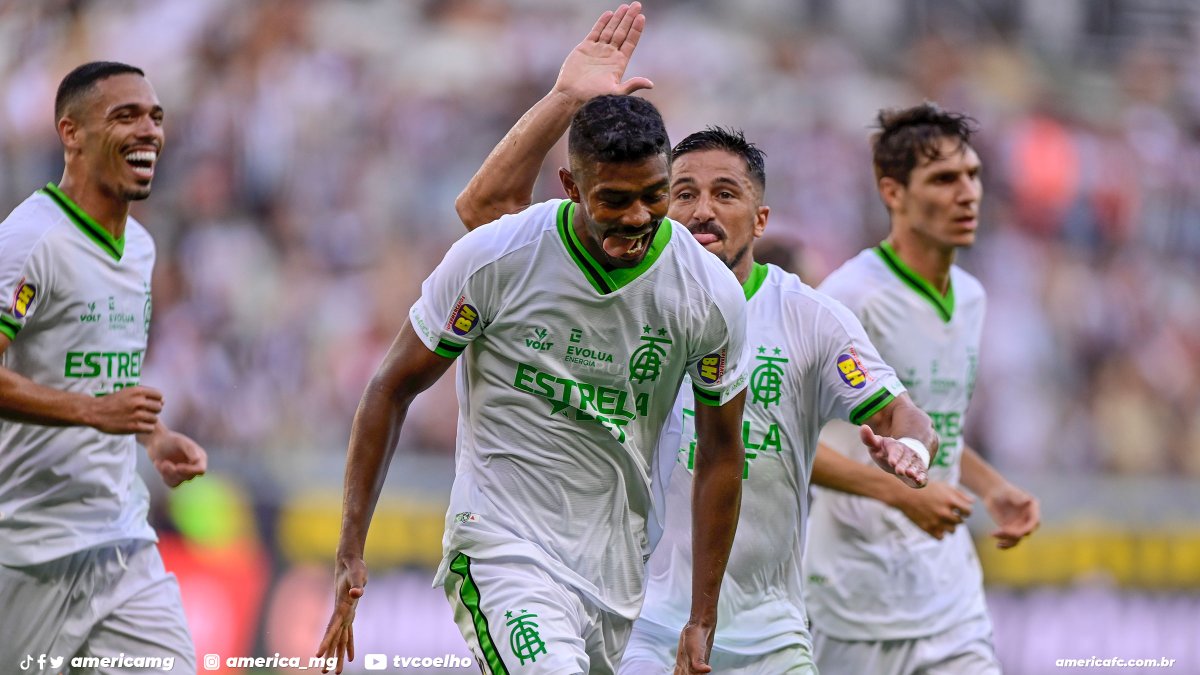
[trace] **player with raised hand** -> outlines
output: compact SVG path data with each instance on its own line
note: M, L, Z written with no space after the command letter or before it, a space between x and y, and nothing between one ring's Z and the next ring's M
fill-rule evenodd
M185 670L194 670L194 652L176 580L164 571L147 516L148 491L136 471L137 442L142 443L165 483L173 487L206 471L206 454L193 440L168 429L158 417L164 405L160 392L139 384L150 324L150 285L156 250L148 232L129 214L131 202L147 198L164 140L162 106L142 70L121 63L95 62L76 67L60 84L55 101L56 128L64 148L65 168L60 184L51 183L24 201L0 225L0 366L0 594L6 605L0 616L0 665L12 669L26 653L170 656Z
M540 203L469 234L454 245L422 287L422 294L364 395L354 422L346 471L342 529L336 559L335 606L318 654L352 657L354 612L368 579L363 556L366 532L408 405L461 355L457 466L437 583L444 586L465 640L487 673L615 673L642 599L655 449L685 374L691 375L697 410L695 537L697 541L690 621L679 636L690 672L706 672L721 582L737 520L744 455L740 431L745 382L745 325L743 293L732 273L667 216L670 145L661 117L648 101L622 94L594 97L569 117L569 168L559 171L568 199ZM635 42L644 20L636 3L607 16L591 41L606 52Z
M879 193L890 217L890 235L877 247L864 251L831 274L819 288L842 302L859 317L884 359L895 368L915 401L931 415L942 440L941 450L930 468L930 480L947 499L940 508L902 511L882 502L826 491L815 493L811 523L813 544L806 558L806 598L813 613L818 666L826 675L871 673L897 675L912 673L999 673L983 591L980 566L967 529L956 527L970 510L971 498L956 488L960 482L980 498L999 527L994 534L1001 549L1014 546L1038 526L1038 501L1006 480L962 440L962 425L975 382L985 306L985 291L976 279L954 264L958 249L974 244L982 189L980 159L970 143L975 124L970 118L925 104L879 114L879 132L872 138L874 166ZM850 457L865 461L851 440L852 428L830 429L829 443Z

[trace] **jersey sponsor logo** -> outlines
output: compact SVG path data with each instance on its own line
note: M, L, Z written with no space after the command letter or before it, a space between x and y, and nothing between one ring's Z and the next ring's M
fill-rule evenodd
M12 306L12 314L19 319L23 319L27 314L36 296L36 287L22 278L15 291Z
M726 352L723 348L722 350L702 357L697 364L696 371L697 378L702 382L709 385L714 384L719 381L725 372L726 362Z
M465 295L461 295L458 299L447 323L445 329L451 331L457 335L464 336L470 332L475 326L479 319L478 311L471 305L466 302Z
M74 379L103 378L131 378L135 380L139 378L143 355L142 349L127 352L99 351L71 351L66 354L63 376Z
M86 303L87 311L80 314L79 319L81 323L96 323L100 321L102 317L102 315L96 311L97 302L93 301L93 302Z
M642 392L633 397L633 410L629 409L630 395L628 391L558 376L528 364L518 363L512 385L514 389L546 399L551 405L550 416L562 415L568 419L580 422L589 422L603 426L620 442L627 440L624 428L639 416L647 416L649 409L649 394Z
M784 453L782 433L777 423L769 422L763 427L763 422L756 422L750 419L742 419L742 436L745 455L742 478L748 481L752 463L761 455L771 451L778 455ZM694 423L695 411L685 408L682 410L684 419L684 434L682 446L676 459L677 462L684 462L688 472L694 472L696 452L698 443ZM682 458L686 453L686 463Z
M847 385L857 389L864 387L867 381L871 379L865 367L861 362L855 350L852 347L850 350L839 355L836 361L837 368L842 379Z
M549 334L547 328L538 327L532 328L532 337L525 338L525 345L530 349L537 351L546 351L552 348L554 344L553 340L549 340Z

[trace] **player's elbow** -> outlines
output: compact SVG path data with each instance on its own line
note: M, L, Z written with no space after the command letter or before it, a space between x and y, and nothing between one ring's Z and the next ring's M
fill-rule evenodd
M460 220L469 232L486 223L480 217L477 201L470 186L467 186L458 196L455 201L455 210Z

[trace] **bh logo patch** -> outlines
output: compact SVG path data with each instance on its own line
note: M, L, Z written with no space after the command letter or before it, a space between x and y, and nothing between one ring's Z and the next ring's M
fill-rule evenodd
M865 369L852 350L850 353L842 353L837 359L837 366L841 377L845 383L852 387L857 389L861 388L866 384L868 377Z
M720 380L724 373L726 363L725 350L702 357L697 366L697 376L705 384L713 384Z
M24 318L28 312L36 296L36 288L31 284L26 283L23 278L15 293L12 308L12 312L15 317L19 319Z
M471 305L466 303L465 296L460 296L450 316L445 328L460 336L468 334L475 326L479 318L478 311Z

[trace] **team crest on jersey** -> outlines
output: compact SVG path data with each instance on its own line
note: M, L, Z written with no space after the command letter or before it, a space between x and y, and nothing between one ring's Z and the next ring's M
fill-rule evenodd
M781 356L783 349L776 347L770 351L764 346L759 346L757 351L756 360L760 362L751 375L749 387L752 395L751 403L761 403L766 409L772 404L778 404L782 396L782 389L785 373L782 365L789 362L788 358Z
M836 364L841 378L848 385L857 389L863 388L868 380L872 380L853 347L848 352L844 352L837 357Z
M643 334L640 338L640 344L630 357L629 362L630 378L634 383L655 382L661 373L664 358L667 354L665 347L672 344L666 328L660 328L656 331L649 325L644 325Z
M478 322L479 318L478 310L466 302L465 295L460 295L452 312L446 324L445 329L451 331L457 335L464 336L470 332Z
M26 316L36 296L36 289L34 285L27 283L23 277L15 292L12 305L12 313L16 318L21 319Z
M710 354L701 358L697 365L696 372L696 376L702 383L711 385L719 381L725 372L726 362L726 352L723 348L720 352Z

